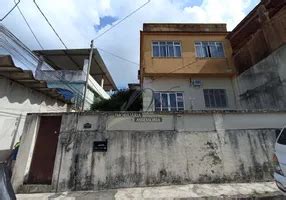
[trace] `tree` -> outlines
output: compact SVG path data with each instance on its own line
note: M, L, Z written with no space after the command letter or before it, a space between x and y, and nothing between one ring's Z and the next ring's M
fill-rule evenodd
M102 100L98 102L94 102L91 107L91 110L96 111L138 111L142 110L142 98L141 91L137 90L134 90L126 89L124 90L120 90L112 95L110 99L102 99Z

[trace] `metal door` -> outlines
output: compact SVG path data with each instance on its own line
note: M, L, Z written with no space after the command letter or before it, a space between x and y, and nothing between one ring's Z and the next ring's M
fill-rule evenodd
M55 158L56 154L58 139L61 123L61 116L42 116L40 120L40 124L37 136L30 169L27 184L51 184L53 172Z

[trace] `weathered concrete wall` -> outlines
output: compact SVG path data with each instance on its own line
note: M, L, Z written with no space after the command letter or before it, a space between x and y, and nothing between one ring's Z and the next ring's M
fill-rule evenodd
M241 131L233 130L227 131L224 135L224 144L220 143L218 134L214 132L202 133L204 132L191 132L153 131L140 132L132 131L113 131L104 134L100 132L90 133L83 133L84 136L75 135L74 141L64 148L64 155L61 169L59 187L60 190L84 190L139 186L196 183L217 183L234 181L239 182L271 180L271 163L272 145L275 139L275 135L273 130L263 130ZM108 139L109 148L106 154L98 152L92 153L92 142L96 140L104 140Z
M235 78L234 82L236 86L238 101L242 109L284 109L286 106L286 87L285 83L286 77L286 46L285 44L266 58L261 61L237 77Z
M272 155L276 136L275 129L285 126L286 112L233 112L205 112L157 114L151 113L71 113L63 114L61 129L53 175L52 188L59 191L74 190L94 190L108 188L195 183L210 183L264 181L272 181ZM33 145L36 132L39 115L29 115L30 121L26 123L26 134L22 143L31 147L24 149L20 149L19 159L16 164L16 169L25 166L26 172L20 171L14 176L13 185L17 191L22 185L29 172L31 161L27 159L33 150ZM93 152L93 141L108 141L107 152ZM88 128L84 127L87 123L91 124Z
M116 116L107 114L90 116L73 114L64 116L55 166L53 186L59 190L85 190L122 187L157 185L194 183L239 182L272 180L271 174L272 170L271 161L275 139L275 128L282 127L286 116L285 113L274 113L270 114L260 113L248 113L230 114L203 114L165 115L143 115L147 117L161 117L163 122L139 123L134 121L134 116ZM108 152L92 152L93 141L103 141L108 140ZM92 127L88 131L83 128L84 123L91 123ZM250 122L253 118L258 119Z
M48 82L57 81L62 80L60 81L71 82L85 82L86 77L83 71L79 70L78 71L74 70L58 70L54 71L50 70L39 70L37 71L36 72L36 78L39 80L44 80Z
M4 152L8 152L19 139L22 133L25 120L27 112L64 112L68 110L68 106L64 103L55 99L49 97L42 93L40 93L17 83L9 80L3 77L0 77L0 129L0 160L6 159L8 155Z

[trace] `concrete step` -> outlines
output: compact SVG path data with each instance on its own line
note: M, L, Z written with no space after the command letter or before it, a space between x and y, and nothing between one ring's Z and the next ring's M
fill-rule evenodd
M53 192L52 186L51 185L47 185L33 184L27 184L20 186L18 189L18 193L44 193Z
M220 184L200 184L178 185L155 187L124 188L120 189L114 189L98 191L86 191L55 193L20 194L17 194L17 200L98 200L109 200L113 199L118 200L143 199L162 199L166 200L209 199L211 200L224 199L256 200L257 199L265 200L272 199L277 200L286 199L278 190L274 182L263 182L261 183L254 183Z

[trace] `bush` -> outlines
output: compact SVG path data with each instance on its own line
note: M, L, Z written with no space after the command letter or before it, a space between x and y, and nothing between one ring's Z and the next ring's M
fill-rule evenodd
M94 102L91 107L91 110L96 111L138 111L142 110L142 98L141 91L127 89L129 90L121 90L113 94L110 99L102 99L102 100L98 102Z

